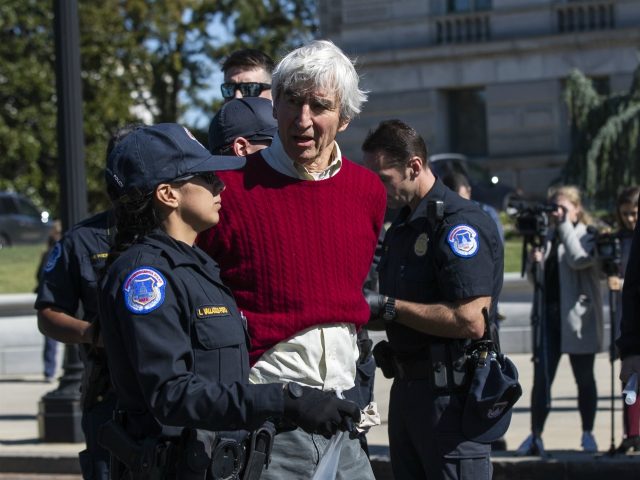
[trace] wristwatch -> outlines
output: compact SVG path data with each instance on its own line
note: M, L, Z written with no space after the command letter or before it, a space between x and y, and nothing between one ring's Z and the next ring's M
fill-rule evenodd
M392 297L387 297L384 306L384 310L382 315L382 319L383 319L385 323L391 323L395 319L397 315L396 306L396 299Z

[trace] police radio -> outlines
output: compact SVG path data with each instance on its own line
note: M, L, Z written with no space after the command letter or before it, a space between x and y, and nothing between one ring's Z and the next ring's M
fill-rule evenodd
M428 219L435 224L440 221L444 218L444 202L440 200L432 200L428 201L426 210Z

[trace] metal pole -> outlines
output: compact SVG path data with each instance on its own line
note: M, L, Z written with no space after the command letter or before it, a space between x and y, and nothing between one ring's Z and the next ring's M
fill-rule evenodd
M60 175L61 221L65 231L87 216L87 200L84 158L84 146L79 38L79 28L77 0L54 0L54 22L56 65L56 85L58 104L57 126L58 150L60 165ZM83 442L81 423L80 387L83 368L77 345L67 345L63 363L64 372L58 388L42 397L39 408L40 438L46 442Z

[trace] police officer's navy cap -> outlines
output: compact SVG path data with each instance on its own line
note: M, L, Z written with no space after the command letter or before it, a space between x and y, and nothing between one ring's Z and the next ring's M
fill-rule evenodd
M209 150L215 154L221 153L221 149L233 143L236 138L243 137L249 140L271 140L277 132L277 123L273 116L273 106L271 100L261 97L241 97L224 104L211 121L209 128Z
M245 165L246 161L245 157L225 156L212 155L193 135L187 128L174 123L163 123L158 125L140 127L131 132L116 146L108 157L105 172L106 180L116 199L126 196L136 196L148 194L154 190L158 184L191 174L239 169Z
M465 437L476 442L489 443L497 440L504 435L510 424L512 413L512 407L522 394L522 389L518 381L518 372L511 359L499 353L495 358L487 359L486 366L478 366L475 370L465 403L462 422L462 431Z

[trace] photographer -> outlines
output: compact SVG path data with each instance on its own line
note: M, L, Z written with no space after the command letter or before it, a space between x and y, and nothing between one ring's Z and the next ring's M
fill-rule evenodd
M595 251L595 235L587 226L590 222L590 216L583 209L578 188L573 186L562 186L550 192L550 201L558 207L549 214L552 225L545 240L544 248L535 248L530 252L528 273L531 279L535 268L541 268L544 279L544 319L541 334L544 339L543 358L539 358L534 367L534 380L531 398L531 433L518 449L517 454L545 454L541 436L551 405L549 393L562 353L568 353L572 370L578 387L578 405L581 417L583 434L581 440L583 451L597 452L597 445L592 434L597 404L597 392L593 369L596 352L600 351L603 332L603 318L599 279L600 273Z
M624 279L627 267L632 250L632 243L634 232L638 218L638 202L640 195L640 187L633 186L625 189L618 196L616 207L616 215L619 228L616 235L620 242L621 259L619 273L620 278ZM631 449L635 451L640 451L640 402L628 405L623 401L624 423L624 439L616 451L620 453L625 453ZM617 308L618 318L617 318L619 332L622 314L628 316L627 310L623 313L623 308ZM637 302L637 291L632 302ZM627 302L632 300L628 298ZM622 352L622 346L619 347Z

